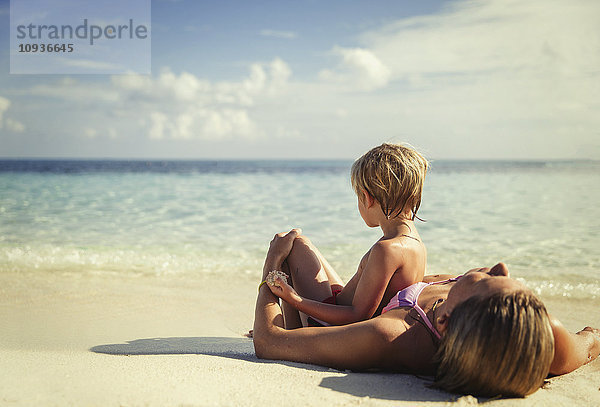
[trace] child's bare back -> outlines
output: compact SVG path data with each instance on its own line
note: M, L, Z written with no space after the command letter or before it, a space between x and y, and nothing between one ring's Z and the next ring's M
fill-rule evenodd
M426 272L427 253L426 248L414 226L412 221L407 221L405 227L401 227L394 236L380 238L362 258L355 276L345 285L343 290L337 296L337 304L342 305L352 305L355 295L362 296L367 296L371 293L379 291L383 295L372 294L372 302L376 302L379 297L377 309L372 316L377 316L397 292L416 282L421 281ZM357 294L356 290L360 284L361 288ZM387 282L383 291L380 288Z

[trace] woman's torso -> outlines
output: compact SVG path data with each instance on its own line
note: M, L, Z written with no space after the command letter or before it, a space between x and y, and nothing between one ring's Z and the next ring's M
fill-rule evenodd
M424 323L423 318L414 307L400 307L392 309L373 320L374 324L380 329L387 333L388 342L391 348L390 358L382 363L390 365L382 367L394 370L417 372L425 374L435 374L433 360L439 342L432 330ZM420 292L417 302L429 319L434 323L435 313L431 311L435 304L447 298L448 292L455 282L451 281L446 283L428 285ZM428 283L444 281L454 277L450 275L436 275L434 276L425 276L424 282Z

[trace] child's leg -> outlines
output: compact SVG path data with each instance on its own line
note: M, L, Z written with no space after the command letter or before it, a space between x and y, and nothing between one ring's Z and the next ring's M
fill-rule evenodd
M332 295L332 287L336 289L344 287L341 279L316 248L306 237L302 236L294 241L293 248L286 260L294 289L302 296L306 298L318 301L322 301ZM299 312L303 326L307 326L307 315Z
M296 239L296 242L301 241L304 245L308 246L308 249L313 252L318 259L323 268L323 271L327 274L327 279L333 289L342 289L345 285L343 281L328 262L325 258L320 252L317 247L313 245L311 241L305 236L303 235Z

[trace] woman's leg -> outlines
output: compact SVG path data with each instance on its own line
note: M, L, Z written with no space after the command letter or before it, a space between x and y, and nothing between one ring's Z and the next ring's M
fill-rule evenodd
M280 299L284 320L284 326L287 330L299 328L303 326L298 310L297 310L286 302ZM282 266L282 270L290 277L289 267L286 260ZM293 286L293 282L289 280L289 284Z
M332 289L339 289L343 288L343 282L341 279L310 240L303 235L295 239L292 250L286 260L294 289L303 297L318 301L322 301L332 295ZM299 313L303 326L307 325L307 316L303 313ZM292 308L288 304L287 308Z

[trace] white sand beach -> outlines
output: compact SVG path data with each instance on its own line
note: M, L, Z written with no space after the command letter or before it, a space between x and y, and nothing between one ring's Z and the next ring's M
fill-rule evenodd
M254 354L252 341L242 335L252 327L256 282L246 276L234 281L206 275L193 279L174 276L146 277L57 273L0 273L0 406L263 406L278 405L336 406L349 405L387 406L422 405L470 405L487 400L463 397L428 388L428 380L410 375L383 373L355 373L296 363L258 360ZM571 374L551 379L547 386L526 399L491 400L490 406L545 406L552 405L585 406L600 405L600 362L596 361ZM582 328L583 324L600 325L600 315L585 304L567 300L547 306L570 329Z
M600 0L280 1L190 1L176 0L70 1L0 0L0 223L0 407L333 406L535 406L600 407L600 359L567 375L549 379L544 387L525 399L479 399L431 389L432 378L388 372L352 372L305 364L257 359L248 331L253 328L254 310L263 259L273 234L300 227L344 281L385 262L387 282L396 271L410 279L412 264L429 274L459 274L473 268L506 263L512 276L527 285L571 332L600 326L600 106L599 89ZM423 184L424 166L402 169L390 164L387 176L375 175L381 194L351 179L371 177L367 172L352 176L353 161L381 143L410 144L430 161ZM422 242L427 252L394 242L392 259L365 256L379 239L389 240L387 222L412 208L409 239ZM381 283L373 282L358 290L365 302ZM380 157L374 159L382 169L389 164ZM371 220L364 213L382 207ZM394 189L407 193L392 199Z

